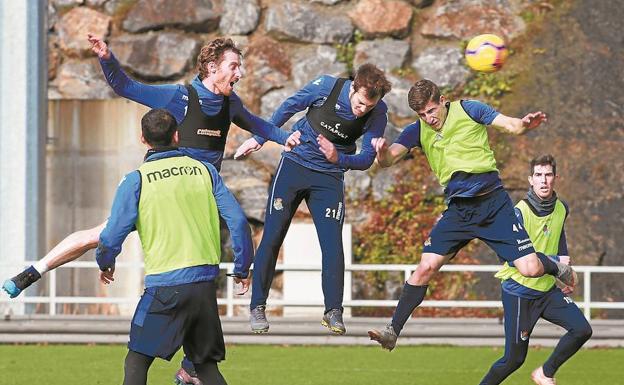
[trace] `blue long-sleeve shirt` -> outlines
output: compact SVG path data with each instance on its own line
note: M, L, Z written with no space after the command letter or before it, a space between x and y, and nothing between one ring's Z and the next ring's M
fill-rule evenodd
M135 170L124 177L118 187L113 203L110 216L105 228L101 233L98 247L96 251L96 260L101 270L114 266L116 258L121 251L122 243L130 232L136 229L135 225L138 217L138 209L141 190L141 177L139 172ZM250 230L243 212L232 194L227 188L215 167L208 162L202 161L211 175L213 186L213 192L219 213L226 223L231 234L234 257L234 273L246 278L252 261L253 248ZM147 275L145 279L145 287L158 286L168 286L194 282L212 280L219 275L219 265L200 265L176 270L159 274ZM150 151L146 159L147 162L159 159L185 155L182 151L172 148L161 151Z
M111 51L110 59L99 59L102 69L108 83L118 95L152 108L163 108L170 112L179 124L185 118L188 103L188 90L180 84L162 84L152 85L139 82L129 77L123 70ZM234 92L229 96L230 118L234 124L256 135L283 145L290 134L281 128L254 115L245 108L240 98ZM190 84L197 90L202 111L207 115L212 116L218 114L222 107L224 96L212 92L206 88L197 75ZM195 159L211 162L219 171L224 153L219 151L186 147L180 148Z
M457 172L453 174L445 190L447 201L454 197L471 197L478 196L502 187L502 182L497 171L478 174L472 174L464 172ZM474 100L462 100L460 103L464 110L475 122L486 125L490 125L499 113L492 107L484 103ZM402 145L410 150L415 147L423 148L420 141L420 119L405 127L395 142Z
M387 123L387 106L381 99L373 109L365 125L360 152L356 154L356 145L348 146L335 145L338 152L338 160L336 164L329 162L319 148L317 140L318 135L313 129L305 116L295 123L293 131L301 131L301 144L289 152L284 152L283 156L311 169L327 172L343 172L349 169L365 170L371 166L377 154L370 141L376 137L382 137ZM280 127L298 112L306 110L311 106L320 107L329 95L337 79L328 75L323 75L308 84L284 101L273 114L270 121ZM352 81L348 80L344 84L337 101L336 108L337 115L344 119L353 120L358 118L353 114L349 98L349 92ZM262 144L266 141L256 135L254 138Z

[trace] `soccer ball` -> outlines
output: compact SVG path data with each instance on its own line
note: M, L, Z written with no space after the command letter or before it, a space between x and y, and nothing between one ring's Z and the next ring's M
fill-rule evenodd
M492 34L482 34L471 39L466 47L465 54L467 63L473 70L484 72L493 72L499 70L504 63L508 55L508 51L503 39L496 35Z

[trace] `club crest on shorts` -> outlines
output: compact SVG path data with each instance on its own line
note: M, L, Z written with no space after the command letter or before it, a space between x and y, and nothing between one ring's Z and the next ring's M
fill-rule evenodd
M282 198L275 198L273 202L273 206L275 210L283 210L283 203Z
M523 331L521 331L520 336L521 340L524 341L528 340L529 336L529 332L525 330Z
M424 245L425 246L431 246L431 237L429 237L425 240Z

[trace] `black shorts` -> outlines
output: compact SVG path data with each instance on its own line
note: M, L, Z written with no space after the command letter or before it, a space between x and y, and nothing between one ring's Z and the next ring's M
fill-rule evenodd
M152 357L159 357L169 361L182 346L185 354L191 362L199 364L209 362L218 362L225 359L225 348L216 299L216 286L214 281L192 283L174 286L147 287L138 304L132 321L128 349Z
M486 243L498 256L503 261L512 262L517 259L535 252L533 245L525 229L516 216L513 205L509 196L505 190L501 188L482 196L466 198L452 198L447 209L433 228L423 248L423 252L429 252L441 255L454 255L464 246L473 239L477 238Z

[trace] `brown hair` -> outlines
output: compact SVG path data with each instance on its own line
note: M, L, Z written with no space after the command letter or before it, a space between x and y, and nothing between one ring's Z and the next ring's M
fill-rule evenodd
M416 82L410 89L408 95L408 101L409 107L413 110L417 112L421 110L431 101L438 101L441 95L440 91L437 85L431 81L427 79L423 79Z
M385 95L391 90L391 83L386 78L384 72L374 65L369 63L360 66L356 71L353 82L353 89L357 92L363 86L366 90L366 97L370 99L382 98Z
M554 176L555 175L557 175L556 168L556 162L555 158L551 155L549 154L545 154L547 155L542 155L531 160L530 165L530 174L528 175L533 175L535 166L540 165L550 165L552 168Z
M232 39L228 38L217 38L202 47L197 58L197 69L201 81L209 75L208 63L213 62L218 65L222 62L223 58L225 52L230 51L242 56L241 50L236 45Z

